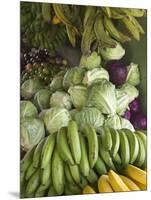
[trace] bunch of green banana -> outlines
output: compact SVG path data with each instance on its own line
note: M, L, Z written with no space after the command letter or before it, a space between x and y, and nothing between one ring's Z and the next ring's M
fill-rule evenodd
M88 124L83 126L80 131L75 121L71 120L68 125L68 127L63 127L56 133L52 134L45 138L37 145L32 148L25 156L21 162L21 189L22 197L29 197L52 196L65 194L67 195L76 194L80 194L84 187L88 184L94 185L97 181L99 176L107 173L111 169L115 171L118 171L124 168L130 163L142 168L146 168L146 134L141 131L137 131L134 133L127 129L117 130L105 127L100 128L96 133L95 128Z
M88 54L91 50L103 48L108 47L115 47L116 43L113 39L114 39L120 42L126 42L131 41L132 38L138 40L140 39L140 35L144 33L143 29L139 23L136 18L138 17L142 17L146 14L144 9L139 9L117 8L102 7L88 6L80 6L57 4L53 4L53 8L56 15L61 21L65 24L69 40L73 46L75 46L77 37L81 35L81 49L83 54ZM116 21L123 24L127 30L128 34L117 29Z
M129 164L132 164L141 168L145 169L146 165L146 156L147 158L146 151L146 142L147 138L145 133L142 131L138 131L134 132L134 133L127 129L117 130L111 129L106 127L102 127L98 132L99 132L99 150L100 156L105 165L106 165L107 169L111 169L115 171L124 168Z
M52 22L52 18L54 14L51 4L47 3L36 3L22 2L21 5L21 31L23 35L23 39L26 43L30 44L30 46L38 48L44 48L53 51L64 43L65 43L67 36L65 26L62 24L54 24L50 22Z

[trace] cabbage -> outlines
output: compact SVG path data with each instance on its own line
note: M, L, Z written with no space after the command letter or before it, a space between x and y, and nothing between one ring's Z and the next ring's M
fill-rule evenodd
M31 79L27 80L21 85L21 96L25 99L32 99L30 98L34 97L35 93L37 92L43 87L40 81L36 79L37 80Z
M38 144L41 139L45 137L45 132L44 125L43 121L37 118L26 118L21 121L20 133L21 131L21 146L23 150L27 151L33 147L34 145Z
M121 129L121 121L120 117L116 114L112 116L107 118L104 123L104 126L115 129Z
M103 125L104 121L104 117L98 109L93 107L94 108L90 108L86 107L84 108L80 111L76 113L74 119L75 117L75 120L80 128L83 128L81 127L85 124L90 124L96 129L97 129Z
M46 89L42 89L40 90L35 94L34 99L34 103L39 110L41 111L41 110L49 108L51 106L49 105L51 93L50 90Z
M107 47L108 48L101 49L101 56L102 56L104 60L119 60L125 55L125 51L124 49L119 42L115 41L117 45L116 46L115 48L111 48Z
M109 79L109 75L107 71L103 68L95 68L86 72L83 80L83 84L89 86L93 84L94 83L98 82L102 79L110 80Z
M45 112L43 119L44 119L44 123L49 134L56 132L62 127L68 126L68 123L70 119L71 121L71 117L67 109L58 107L54 107L49 109Z
M128 72L126 81L132 85L135 86L139 84L140 82L140 72L138 66L138 64L130 63L129 67L128 65L127 68Z
M54 92L59 90L63 90L62 81L63 83L63 76L57 76L53 78L49 86L51 91Z
M87 96L87 88L83 86L79 85L71 87L70 87L68 91L68 92L70 95L72 103L73 104L75 108L80 109L86 104Z
M138 97L139 93L139 92L136 87L133 87L135 86L128 84L130 83L126 83L122 85L123 86L119 88L121 89L118 89L126 93L129 97L129 103L133 101L134 99Z
M53 107L60 107L65 108L69 110L72 108L72 104L70 96L65 92L61 91L55 91L57 92L53 93L50 99L50 106Z
M100 67L101 61L101 57L96 53L98 52L93 51L95 52L90 53L92 54L88 56L82 55L80 62L80 67L83 67L89 70L90 69L91 69L95 68Z
M39 114L38 113L37 109L31 101L27 101L23 100L20 102L20 117L22 118L31 117L35 117Z
M84 76L85 70L79 67L73 67L75 68L68 69L65 75L64 74L63 82L63 86L67 91L69 87L72 86L81 84Z
M116 113L116 103L115 86L110 82L104 79L101 80L101 81L91 86L90 87L88 91L88 95L87 106L90 107L95 107L99 109L102 113L107 114L114 115L112 114Z
M131 130L133 132L136 130L134 128L130 121L124 118L121 118L121 125L122 129L125 128Z
M104 126L115 129L121 129L126 128L132 130L130 131L134 131L134 127L133 126L130 122L130 121L126 119L119 116L120 115L115 114L114 116L108 117L105 121Z
M124 114L128 107L129 102L129 98L128 94L118 89L116 89L116 95L117 107L116 112L120 115L124 115Z

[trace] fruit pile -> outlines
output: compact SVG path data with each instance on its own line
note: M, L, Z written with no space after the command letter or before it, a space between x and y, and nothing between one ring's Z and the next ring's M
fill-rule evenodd
M89 125L84 125L80 132L76 122L72 120L69 122L68 127L63 127L56 133L54 133L43 139L39 144L34 146L25 156L21 163L21 185L23 190L22 193L23 197L35 197L48 195L53 195L70 194L80 194L82 189L88 184L95 184L99 176L106 174L110 169L117 171L122 170L130 163L135 165L144 169L146 168L146 135L141 131L137 131L133 133L129 130L117 130L106 128L107 127L102 128L100 133L96 132L93 126ZM115 192L119 190L114 189L116 176L111 170L109 173L109 177L112 181L110 182Z
M128 42L134 39L139 40L144 31L137 18L144 17L147 12L143 9L111 8L107 7L85 6L58 4L21 2L21 90L20 113L21 152L22 154L20 166L21 198L34 197L98 193L140 190L146 190L147 146L147 118L142 110L140 101L141 91L139 86L142 80L142 76L139 64L133 63L124 63L123 58L126 52L121 43ZM64 44L72 46L68 43L82 51L78 66L71 67L67 60L57 54L58 48ZM123 25L123 31L119 29Z
M62 23L50 23L53 12L51 12L51 4L34 3L28 2L25 2L21 3L21 26L22 40L26 43L31 45L32 47L44 49L50 49L48 50L54 51L60 46L65 43L67 36L65 28ZM46 12L48 13L49 10L49 14L47 15ZM46 16L47 17L47 21L46 18Z
M102 175L98 180L98 192L100 193L119 192L123 192L145 190L147 189L147 175L146 171L140 169L132 165L128 165L128 166L125 170L125 171L124 175L118 174L112 170L109 171L107 175ZM96 192L93 187L89 186L91 185L86 185L82 193L85 194L95 194Z

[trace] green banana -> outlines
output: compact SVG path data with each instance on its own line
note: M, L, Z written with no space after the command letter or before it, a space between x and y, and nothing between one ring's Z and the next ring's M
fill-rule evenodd
M136 160L135 163L136 166L141 167L145 161L146 153L144 143L142 139L142 136L141 138L139 134L136 134L137 140L138 138L139 148L139 152Z
M43 18L46 22L50 22L52 17L51 14L51 4L49 3L42 3L42 14Z
M100 156L99 156L95 164L94 168L97 173L98 175L99 173L99 176L103 174L106 174L107 172L106 166L104 162L101 158Z
M98 177L94 170L91 168L89 172L89 175L86 177L89 183L92 184L96 183L98 179Z
M41 168L45 168L49 163L54 149L55 143L55 133L52 134L47 137L42 149L41 156Z
M131 16L130 19L136 28L137 30L138 28L138 31L142 34L144 34L145 33L142 26L140 24L137 20L136 18Z
M118 152L120 145L120 138L119 134L117 130L113 129L109 128L111 129L109 129L112 137L112 144L111 153L114 158Z
M69 165L65 164L64 166L65 174L66 179L68 183L75 184L75 183L70 171Z
M71 153L70 150L67 139L67 129L64 127L63 127L58 131L57 136L57 148L60 155L63 160L69 164L73 165L74 163L74 161Z
M71 184L67 184L67 186L72 193L72 194L76 195L74 194L80 194L81 193L81 189L78 185L74 184L75 185Z
M33 148L32 146L32 149L31 149L27 152L22 160L21 159L20 170L21 172L25 172L28 168L30 165L32 161L34 152L36 147L36 144Z
M125 17L125 14L121 14L123 13L119 12L119 9L115 8L111 8L111 18L114 19L121 19Z
M69 40L73 47L75 47L76 43L76 33L73 27L68 25L66 25L66 29Z
M69 121L68 127L67 136L69 143L69 147L70 145L71 152L76 164L80 164L81 156L81 149L79 136L78 127L75 121L71 120L73 121Z
M47 196L57 196L58 194L55 189L51 184L50 186L50 190L49 188Z
M96 16L96 15L94 12L92 16L91 14L91 18L90 16L88 21L87 19L87 22L85 26L84 30L82 34L81 46L81 50L84 55L88 55L91 51L91 46L94 41L96 38L94 30L94 23Z
M46 185L48 181L49 183L51 179L51 162L43 169L41 169L41 183L42 185Z
M68 189L70 188L65 187L65 189L64 194L67 195L73 195L73 192Z
M135 161L138 155L139 151L139 144L135 133L132 132L128 129L123 129L123 130L126 135L127 136L130 147L130 162L132 165Z
M78 165L69 165L70 172L74 181L76 182L74 183L80 183L81 179L81 177L79 167Z
M50 185L50 182L49 181L44 185L41 184L38 188L35 193L35 197L43 197L46 193L47 190Z
M52 180L54 188L56 191L58 195L59 195L63 194L64 190L64 165L63 161L59 155L58 151L59 150L55 149L53 154L52 161Z
M114 162L119 165L123 164L122 163L119 153L116 154L116 155L112 157L113 162Z
M120 139L120 156L122 161L122 165L125 166L130 162L130 147L127 135L123 132L125 131L119 130L117 131L119 131Z
M104 25L106 29L112 37L116 39L118 41L123 43L126 42L131 41L131 38L128 36L119 31L113 23L112 20L107 17L104 16Z
M122 12L126 14L128 16L139 17L143 17L145 13L145 10L144 9L130 8L119 8L120 12Z
M112 138L110 130L108 127L101 127L98 131L99 135L100 133L101 143L103 146L107 151L111 150L112 146Z
M128 31L132 36L134 39L139 40L140 40L140 32L139 31L131 20L130 17L130 16L126 17L125 17L121 19L122 22Z
M112 170L116 171L116 169L113 162L111 157L109 151L106 150L101 143L100 141L99 152L100 152L100 156L108 167L111 169L114 169Z
M44 139L40 141L40 143L36 146L33 156L33 165L36 169L39 165L41 157L41 152L45 141L45 137Z
M88 182L86 178L87 177L81 176L81 182L78 184L81 189L83 189L87 184L88 186Z
M100 43L100 45L103 49L103 47L107 47L114 48L116 45L115 41L108 35L107 34L104 28L103 18L101 14L98 14L95 21L94 26L94 30L98 43Z
M26 181L29 180L29 179L36 170L37 169L33 166L33 162L32 162L27 170L25 175L25 179Z
M108 18L111 18L111 8L107 7L101 7L101 11L102 9L103 11ZM104 17L105 17L105 16L104 15Z
M94 166L98 158L98 138L95 130L94 127L89 124L85 124L87 125L84 125L82 129L82 133L87 137L88 143L88 148L89 150L88 149L89 162L91 169Z
M31 176L27 184L25 192L27 196L30 195L34 194L40 184L40 169L37 169L35 173Z
M88 157L87 147L86 142L84 136L80 134L80 138L81 152L81 158L79 166L80 170L80 171L84 176L88 176L90 168Z
M94 7L91 6L87 6L86 9L84 16L83 25L85 28L88 22L89 24L89 20L94 16L95 16L96 12L96 7L92 6Z

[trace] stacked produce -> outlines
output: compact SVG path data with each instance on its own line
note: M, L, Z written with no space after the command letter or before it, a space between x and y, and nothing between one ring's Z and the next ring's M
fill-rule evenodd
M28 152L21 163L21 182L23 191L22 192L24 197L43 196L69 194L80 194L83 187L86 194L87 189L84 188L88 184L95 185L99 176L103 177L99 179L99 191L103 192L107 192L107 189L102 182L108 171L109 171L109 180L114 191L130 191L123 189L124 187L116 177L117 175L112 170L116 171L123 170L130 163L142 168L146 170L146 135L141 131L137 131L133 134L129 129L116 130L104 127L103 126L99 132L96 132L93 126L86 124L79 130L76 122L71 119L67 127L62 127L57 133L55 132L43 139ZM130 165L127 167L128 175L138 181L144 179L146 180L146 176L142 176L141 174L137 175L137 171L142 173L142 170ZM124 182L123 178L121 177Z
M24 2L22 3L21 4L21 28L22 38L24 42L30 44L32 47L44 49L48 49L52 51L54 51L60 46L65 43L67 36L66 31L64 26L56 17L53 11L52 12L51 4L47 3L46 4L38 3Z
M139 190L146 190L147 146L147 118L143 112L141 107L139 85L141 81L140 66L134 62L128 63L123 62L123 58L126 52L121 43L128 42L133 38L139 41L140 35L144 33L143 29L136 18L145 16L145 10L141 9L113 8L56 4L23 2L21 5L21 27L23 47L21 57L22 72L21 79L20 125L21 141L21 150L26 155L22 158L20 167L21 177L21 197L35 197L65 195L126 191ZM78 66L71 67L69 63L55 52L65 41L67 34L71 45L81 47L82 53ZM128 32L121 32L117 27L117 23L125 26ZM24 49L27 44L28 48Z
M147 175L146 171L140 169L132 165L129 165L126 169L126 171L124 175L118 174L116 173L112 170L110 170L108 174L100 176L99 180L98 181L98 192L101 193L117 192L121 192L126 191L124 192L133 191L146 190L147 188L147 178L146 180ZM93 187L92 187L88 185L83 189L83 194L95 194L96 192Z

